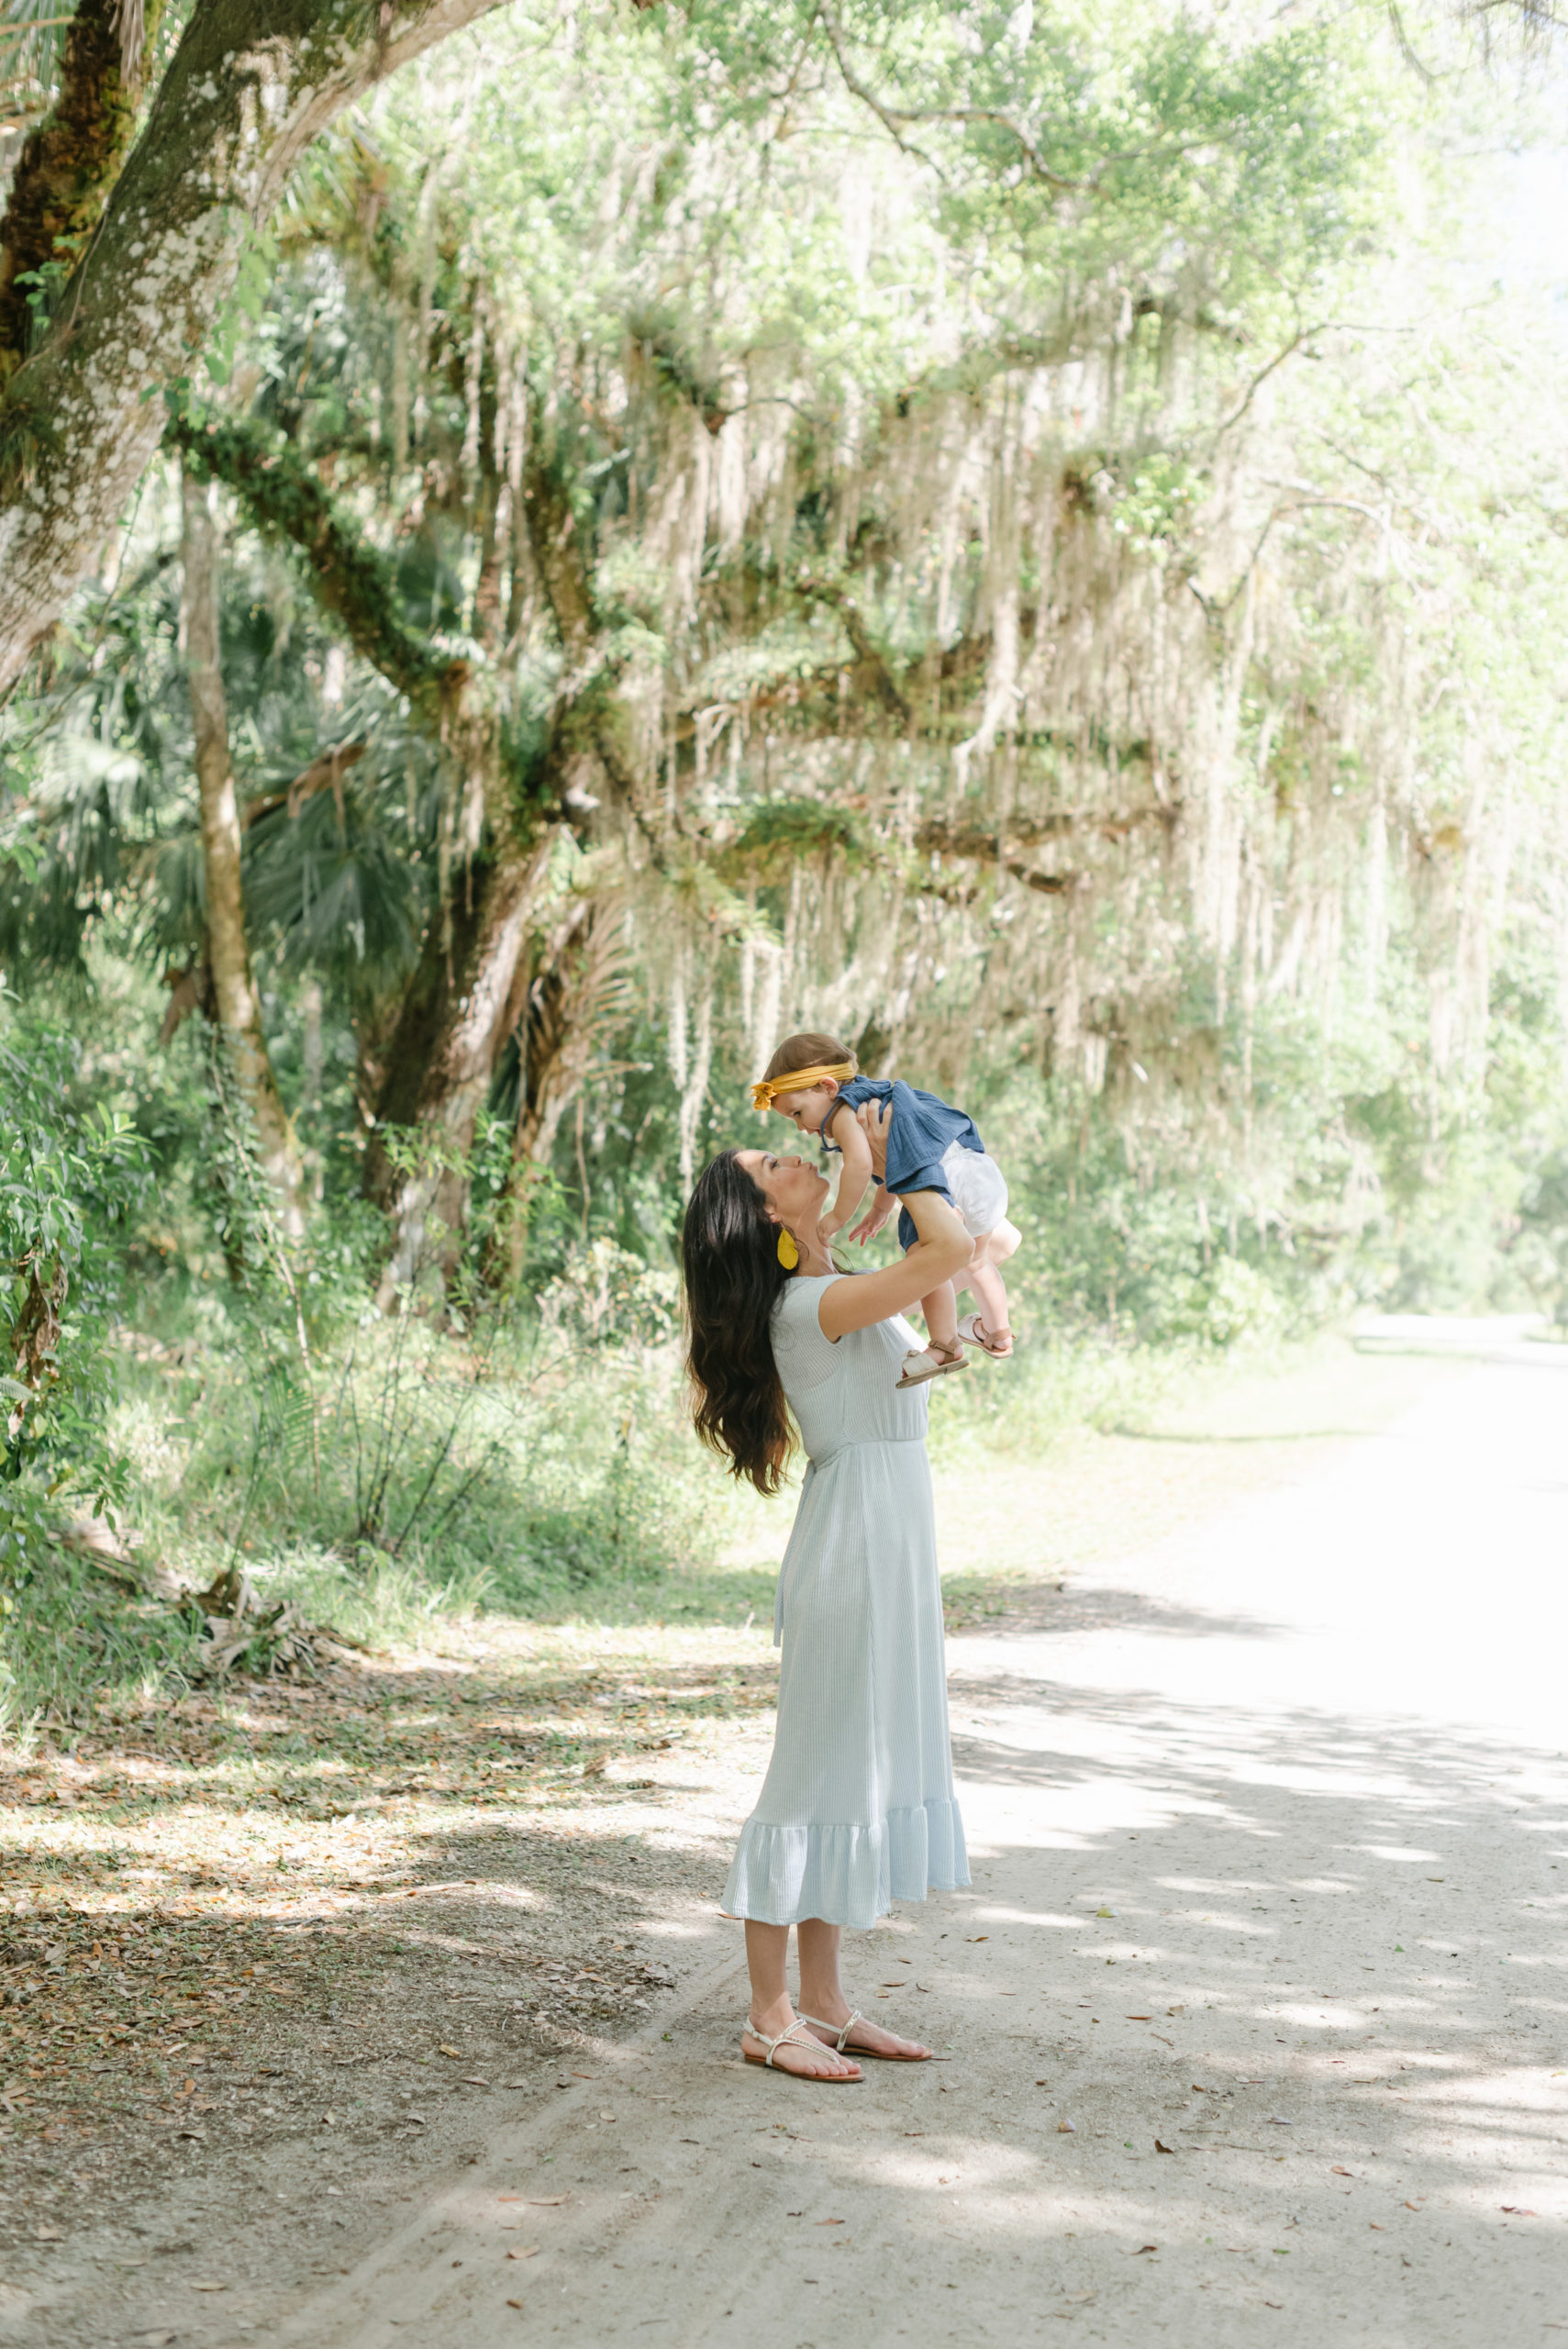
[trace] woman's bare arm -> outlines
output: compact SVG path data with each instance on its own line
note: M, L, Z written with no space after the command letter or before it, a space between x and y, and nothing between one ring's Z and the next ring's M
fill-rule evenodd
M818 1308L819 1327L830 1341L906 1310L969 1264L974 1245L957 1214L939 1192L920 1191L901 1197L917 1229L917 1244L896 1264L874 1274L841 1278L823 1291ZM885 1169L886 1136L892 1119L884 1106L869 1104L858 1116L870 1149L873 1168L880 1179Z

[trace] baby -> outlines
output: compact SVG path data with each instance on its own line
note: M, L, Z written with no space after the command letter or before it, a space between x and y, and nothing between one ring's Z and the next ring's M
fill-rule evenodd
M921 1301L929 1344L906 1355L898 1385L905 1387L965 1366L964 1343L1001 1359L1013 1353L1006 1293L999 1267L1018 1247L1021 1235L1006 1219L1007 1184L968 1115L902 1082L861 1076L853 1052L826 1033L792 1035L776 1050L752 1095L755 1108L776 1109L843 1159L835 1204L819 1226L825 1240L840 1230L857 1212L873 1172L870 1144L854 1113L864 1102L886 1102L892 1110L884 1178L862 1223L851 1236L862 1243L881 1229L893 1209L892 1194L920 1188L939 1191L950 1200L976 1244L968 1271L955 1286L971 1287L983 1310L958 1320L954 1281L947 1281ZM899 1240L907 1252L918 1236L906 1211L900 1211Z

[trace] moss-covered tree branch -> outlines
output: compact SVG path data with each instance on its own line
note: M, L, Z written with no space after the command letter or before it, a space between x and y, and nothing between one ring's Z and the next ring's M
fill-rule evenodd
M164 439L198 479L217 482L235 494L249 520L263 534L296 551L307 566L310 590L322 609L337 620L356 651L406 696L419 719L439 727L446 700L464 684L470 670L409 626L400 614L394 563L341 511L307 460L289 440L254 419L204 419L180 410L170 417Z
M103 206L38 343L12 369L0 406L0 691L7 692L116 527L163 429L159 389L188 373L233 284L248 238L272 215L297 158L341 108L372 83L496 5L495 0L198 0L125 165L113 177L123 126L106 128L110 63L104 62L83 103L81 203ZM34 228L16 230L19 249L31 251L58 217L40 180Z

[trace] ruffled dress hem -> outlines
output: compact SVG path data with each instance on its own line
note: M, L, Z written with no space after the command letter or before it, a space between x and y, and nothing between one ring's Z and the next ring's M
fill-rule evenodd
M898 1900L923 1900L929 1890L953 1890L970 1883L962 1820L955 1802L933 1798L916 1808L893 1810L873 1824L778 1825L753 1816L743 1828L721 1906L731 1916L780 1926L815 1919L853 1929L868 1929Z

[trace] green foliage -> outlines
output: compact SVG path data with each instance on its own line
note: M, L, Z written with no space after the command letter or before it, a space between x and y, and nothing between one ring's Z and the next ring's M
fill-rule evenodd
M0 1145L0 1339L5 1350L6 1441L0 1474L8 1484L49 1482L52 1489L103 1489L113 1472L95 1432L108 1376L105 1347L118 1293L113 1233L147 1193L146 1151L124 1110L83 1098L79 1078L80 1047L64 1030L17 1015L0 994L0 1082L8 1104Z
M52 258L34 269L19 273L12 283L26 289L24 299L30 316L31 340L36 344L47 334L72 273L70 262Z
M366 1581L385 1594L416 1587L528 1612L594 1604L595 1593L649 1583L703 1542L677 1464L665 1463L672 1372L669 1279L653 1283L642 1263L600 1249L584 1279L555 1282L540 1315L482 1303L462 1325L442 1330L408 1311L384 1321L363 1308L342 1323L318 1314L309 1373L287 1351L286 1328L236 1302L208 1322L198 1358L203 1403L177 1441L169 1432L192 1372L152 1369L121 1407L117 1431L133 1465L135 1508L165 1555L195 1584L240 1563L260 1585L301 1598L300 1561L315 1559L312 1575Z
M279 258L278 239L271 228L255 229L250 223L234 220L231 207L222 207L229 226L244 232L235 282L215 321L203 352L202 364L214 384L227 386L233 371L237 349L245 331L258 327L267 313Z
M738 872L749 872L774 885L786 878L799 860L836 853L851 866L865 860L865 842L852 812L813 799L784 797L761 802L750 811L744 828L726 855L726 864Z
M33 1662L20 1672L21 1703L29 1705L48 1676L39 1657L69 1646L99 1659L114 1642L102 1602L75 1626L70 1593L81 1589L83 1574L58 1556L55 1543L64 1508L73 1499L101 1512L123 1508L128 1469L107 1435L106 1409L116 1384L110 1341L120 1295L118 1233L147 1193L147 1152L122 1109L83 1097L79 1050L67 1032L19 1014L0 987L0 1096L7 1106L0 1137L0 1673L6 1652L20 1639Z
M125 1579L60 1542L57 1528L40 1516L30 1530L26 1567L11 1586L0 1635L0 1724L14 1734L42 1721L57 1729L87 1721L98 1707L133 1706L186 1684L198 1669L196 1635L186 1616L161 1598L139 1595Z
M266 1590L375 1637L442 1605L606 1613L736 1599L690 1574L711 1533L678 1399L672 1246L685 1173L712 1148L760 1138L744 1091L784 1027L818 1024L973 1111L1007 1174L1025 1245L1008 1275L1027 1347L1014 1374L942 1398L953 1442L1040 1443L1229 1345L1271 1341L1363 1304L1568 1308L1560 649L1568 606L1555 351L1520 304L1478 293L1450 95L1416 89L1380 19L1209 21L1163 9L757 0L556 17L522 0L389 83L320 143L262 230L193 379L172 385L166 452L95 583L0 719L0 954L39 1036L78 1024L56 1193L81 1222L61 1404L7 1490L109 1490L190 1582L240 1563ZM175 459L224 491L223 645L250 948L272 1058L309 1172L310 1229L285 1247L242 1106L198 1010L156 1044L164 996L199 1005L206 912L180 608ZM417 1134L378 1124L393 1076L420 1091L476 907L506 836L550 838L494 1063L466 1064ZM56 1635L94 1584L39 1580L28 1704L87 1673L188 1668L145 1620L123 1656ZM378 1160L394 1197L426 1203L417 1264L386 1291L392 1239L361 1177ZM155 1193L95 1160L97 1105L136 1134ZM106 1377L116 1278L143 1352L128 1387ZM52 423L11 406L0 468L24 472ZM623 960L594 996L578 957L591 913ZM523 1274L504 1304L492 1285L520 1217Z
M1159 451L1135 468L1112 507L1113 527L1136 551L1162 562L1190 528L1193 514L1207 493L1207 484L1189 460Z

